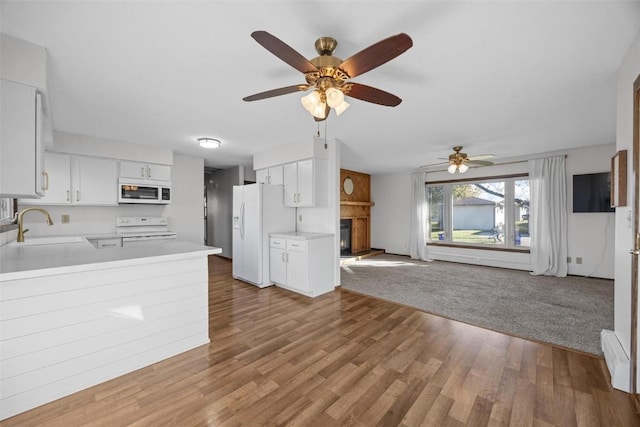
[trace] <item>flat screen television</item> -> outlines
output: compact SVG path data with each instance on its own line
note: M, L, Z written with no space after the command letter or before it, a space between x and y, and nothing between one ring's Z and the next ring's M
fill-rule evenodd
M610 172L603 172L601 173L596 173L577 175L573 175L573 213L592 212L614 212L614 208L610 207Z

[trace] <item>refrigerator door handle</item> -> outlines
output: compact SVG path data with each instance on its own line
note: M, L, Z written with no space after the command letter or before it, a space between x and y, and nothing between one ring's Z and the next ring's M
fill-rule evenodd
M244 238L244 203L243 201L241 206L240 204L240 236L243 240Z

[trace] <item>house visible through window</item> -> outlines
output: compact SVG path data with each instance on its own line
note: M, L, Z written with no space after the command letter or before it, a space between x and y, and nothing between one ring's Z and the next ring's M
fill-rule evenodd
M529 181L527 176L499 177L473 181L469 180L443 183L428 183L426 187L430 218L429 241L435 243L457 244L467 246L485 246L511 248L526 248L530 247L529 224L529 214L530 204Z
M10 198L0 198L0 225L3 225L12 223L15 215L15 203L14 199Z

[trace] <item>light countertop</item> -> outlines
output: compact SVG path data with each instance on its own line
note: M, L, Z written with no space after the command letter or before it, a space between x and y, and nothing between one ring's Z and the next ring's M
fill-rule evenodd
M184 259L221 253L221 248L207 246L184 242L172 242L155 245L143 245L128 247L97 249L86 240L80 243L62 243L50 245L18 246L5 245L0 248L0 282L10 280L73 272L93 270L128 265L137 265L153 262L162 262L162 258L173 259Z
M270 233L269 236L279 238L299 240L309 240L321 238L333 237L335 235L328 233L301 232L283 232L281 233Z

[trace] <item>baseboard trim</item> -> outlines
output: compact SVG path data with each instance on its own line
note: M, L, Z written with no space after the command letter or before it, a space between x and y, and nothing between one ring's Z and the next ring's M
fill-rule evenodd
M631 392L630 369L630 361L625 352L615 332L610 330L601 330L601 345L607 367L609 371L611 379L611 385L617 389L629 393Z

